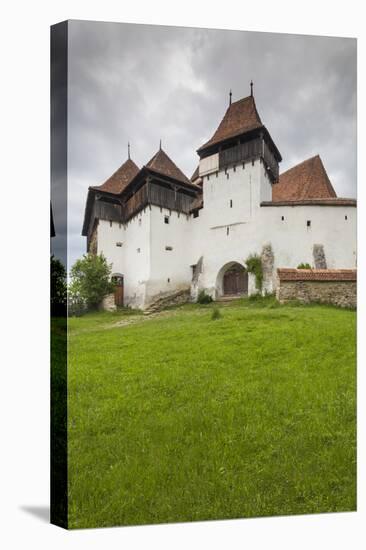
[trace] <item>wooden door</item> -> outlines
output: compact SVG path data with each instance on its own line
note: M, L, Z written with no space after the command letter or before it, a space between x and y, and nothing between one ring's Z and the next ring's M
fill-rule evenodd
M238 265L231 268L225 273L223 281L223 291L224 295L238 295L247 293L248 287L248 277L245 269Z
M111 278L115 284L115 289L114 294L115 300L115 304L118 308L118 306L122 307L124 304L123 305L124 296L124 292L123 277L121 276L115 276Z

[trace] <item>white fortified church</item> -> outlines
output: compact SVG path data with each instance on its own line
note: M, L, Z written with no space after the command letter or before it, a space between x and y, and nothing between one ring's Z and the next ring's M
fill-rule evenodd
M202 288L215 299L225 295L238 295L256 292L254 276L245 271L245 261L249 255L256 254L262 258L264 280L263 291L274 291L277 283L276 268L295 268L302 263L308 263L315 268L356 268L356 200L337 197L319 156L315 156L279 175L279 167L282 157L257 111L252 91L250 96L231 103L212 138L198 149L199 164L191 179L187 178L161 147L148 163L140 168L129 158L103 185L89 187L82 234L87 237L87 251L104 255L112 266L113 276L118 285L115 296L116 304L145 309L157 300L177 296L196 298Z

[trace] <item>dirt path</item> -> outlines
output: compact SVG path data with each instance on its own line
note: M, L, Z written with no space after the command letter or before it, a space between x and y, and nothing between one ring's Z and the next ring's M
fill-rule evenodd
M129 318L123 319L114 323L102 326L104 329L108 329L126 326L141 323L159 318L162 318L171 316L176 315L176 310L167 310L163 311L157 312L147 315L140 315L132 316Z

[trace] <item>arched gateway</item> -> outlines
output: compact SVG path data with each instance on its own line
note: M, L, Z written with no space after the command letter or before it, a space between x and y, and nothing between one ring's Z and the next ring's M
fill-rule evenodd
M218 296L233 296L248 295L248 274L243 265L237 262L230 262L221 268L217 277L217 283L216 285Z

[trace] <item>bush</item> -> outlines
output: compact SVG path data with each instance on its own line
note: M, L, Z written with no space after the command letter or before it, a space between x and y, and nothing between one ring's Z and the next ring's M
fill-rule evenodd
M89 309L96 309L100 304L104 297L114 291L114 284L110 281L111 271L111 265L108 265L106 259L103 255L95 255L90 253L77 260L71 269L71 283L69 288L70 292L70 304L76 304L76 309L79 310L79 306L83 304Z
M309 263L300 263L297 267L297 269L312 269L312 268Z
M68 314L69 316L78 317L87 312L87 305L85 301L80 296L76 295L75 295L70 290L68 298Z
M214 320L220 319L222 316L220 309L218 307L214 307L212 311L211 319Z
M197 302L201 304L207 304L212 302L213 300L211 296L207 294L206 293L204 290L201 290L198 295Z
M261 258L256 254L252 254L248 256L245 262L245 266L248 273L251 273L255 275L255 285L257 290L260 291L262 290L263 278L263 272Z

